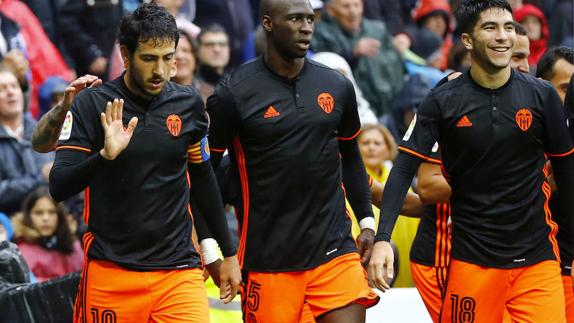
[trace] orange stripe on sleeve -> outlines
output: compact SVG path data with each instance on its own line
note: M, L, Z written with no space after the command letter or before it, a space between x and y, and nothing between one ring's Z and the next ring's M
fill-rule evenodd
M574 152L574 148L572 148L572 149L564 153L558 154L545 153L549 156L554 157L564 157L569 155L573 153Z
M212 147L210 147L210 150L217 153L224 153L226 149L224 148L225 149L220 149Z
M434 159L426 156L413 150L400 146L398 148L399 150L409 154L413 155L422 159L428 162L440 165L441 164L442 164L440 160Z
M61 150L65 149L76 150L83 151L89 153L92 151L90 149L78 146L66 145L62 145L64 146L59 146L55 149L57 150Z
M346 141L351 140L355 138L360 134L361 130L359 129L353 136L349 137L338 137L339 140L343 140Z

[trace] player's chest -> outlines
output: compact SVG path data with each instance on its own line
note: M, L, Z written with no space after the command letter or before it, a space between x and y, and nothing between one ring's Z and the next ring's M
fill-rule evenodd
M481 150L494 143L511 147L515 145L536 144L541 142L543 133L543 119L542 108L536 101L502 95L485 95L461 103L453 99L453 106L444 112L441 136L450 142L462 147Z
M243 136L254 137L265 137L280 138L296 132L315 132L330 133L335 131L341 122L346 102L344 97L331 89L302 83L289 84L274 84L262 84L252 96L246 96L241 105L239 111L241 122L241 132Z

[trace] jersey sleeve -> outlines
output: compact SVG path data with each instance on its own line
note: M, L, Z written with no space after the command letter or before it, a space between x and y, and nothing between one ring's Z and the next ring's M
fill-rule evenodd
M347 99L343 108L343 114L339 125L338 132L338 140L350 140L355 138L359 134L361 126L358 112L357 101L355 92L354 88L352 84L349 80L345 78L346 84Z
M431 155L432 155L432 149L438 139L439 132L440 110L438 103L432 93L423 100L418 111L415 115L403 137L399 145L399 150L406 153L410 154L429 162L433 162Z
M96 138L97 128L101 126L101 122L97 113L94 113L94 108L90 102L87 93L82 93L76 97L70 110L67 114L64 121L58 143L57 150L65 149L81 151L88 153L90 153L95 149L94 145ZM93 116L97 115L97 119Z
M237 128L239 124L239 119L236 108L235 101L228 86L228 79L224 79L217 85L213 94L207 99L207 111L209 118L209 144L214 152L218 152L223 153L230 143L237 132Z
M553 88L549 88L545 99L543 108L544 118L544 150L549 156L558 157L569 155L574 151L572 141L569 134L567 120L558 95Z

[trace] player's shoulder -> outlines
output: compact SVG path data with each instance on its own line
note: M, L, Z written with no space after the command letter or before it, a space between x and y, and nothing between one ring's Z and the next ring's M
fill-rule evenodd
M324 80L329 80L337 82L347 83L350 82L342 73L321 63L318 62L311 59L306 59L306 65L307 63L311 73L313 73L313 77Z
M262 57L258 57L241 65L238 68L222 77L217 86L221 87L225 87L231 90L235 88L241 84L247 84L252 82L255 86L260 80L260 75L262 75L263 70L264 66L262 61Z
M535 90L545 92L554 89L553 84L548 81L538 78L530 74L517 72L513 72L514 82L515 80L518 86L526 87Z

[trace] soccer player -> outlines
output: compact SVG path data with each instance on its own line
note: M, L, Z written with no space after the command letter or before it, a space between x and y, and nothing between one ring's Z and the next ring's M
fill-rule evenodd
M229 150L233 172L239 175L242 199L239 211L240 239L238 254L245 276L246 289L243 295L245 322L298 322L305 304L318 322L365 322L365 308L375 304L379 299L369 287L354 240L350 233L350 220L345 213L345 192L363 230L357 240L365 262L368 258L370 240L373 234L374 220L370 204L368 180L356 141L360 128L355 95L351 82L340 73L305 58L314 28L314 11L307 0L266 0L261 2L260 15L267 42L265 56L242 66L218 84L213 95L208 99L207 108L211 120L209 141L213 152L212 161L217 165L225 149Z
M550 48L538 61L536 76L548 81L550 81L563 101L566 115L570 118L570 122L572 122L572 105L568 106L565 100L566 93L571 84L572 75L574 75L574 50L568 47L563 46ZM574 259L572 251L573 246L572 239L573 232L563 220L564 218L560 216L563 211L559 207L557 199L557 195L553 193L549 205L558 225L558 230L557 239L560 249L560 257L562 272L562 277L565 295L567 322L574 322L574 292L572 280L572 266ZM571 137L574 141L572 123L570 123L570 131Z
M555 235L556 229L546 205L551 191L545 180L545 154L549 156L555 169L558 188L569 198L573 193L572 179L574 170L571 159L572 145L558 96L549 83L512 70L509 65L516 36L514 30L511 8L506 1L496 0L481 1L471 0L462 3L457 12L457 21L461 22L463 44L471 53L471 67L468 72L432 91L423 103L402 142L399 156L385 188L381 212L381 220L369 268L369 277L373 285L383 288L393 260L388 240L408 186L422 159L428 159L434 144L438 139L446 179L452 188L451 211L453 221L451 262L444 301L441 312L440 322L500 322L506 309L513 321L552 322L565 322L564 301ZM560 200L567 211L563 215L568 225L572 225L572 201L568 198Z
M444 178L441 167L441 161L438 144L431 151L430 158L422 161L418 171L418 190L422 201L425 205L424 212L411 251L410 257L411 261L410 265L415 285L424 302L426 307L434 322L438 322L445 291L448 268L450 261L451 237L451 223L450 218L451 208L448 202L451 194L451 188ZM514 25L517 38L510 63L511 67L523 73L529 73L528 57L529 53L529 41L526 36L526 32L521 25L515 22ZM459 77L462 73L452 73L437 85L437 87L447 81Z
M84 90L76 96L62 129L50 181L50 189L55 199L60 200L86 189L84 219L89 229L82 239L87 259L84 265L74 315L74 322L207 322L208 306L201 268L202 262L191 241L192 217L189 206L190 194L194 197L225 256L220 270L221 298L228 303L234 297L241 279L238 264L225 219L221 200L209 158L206 134L208 122L200 95L196 90L168 82L173 71L175 50L179 38L175 20L166 10L152 3L143 5L122 19L119 34L119 43L126 70L121 77L94 88Z

